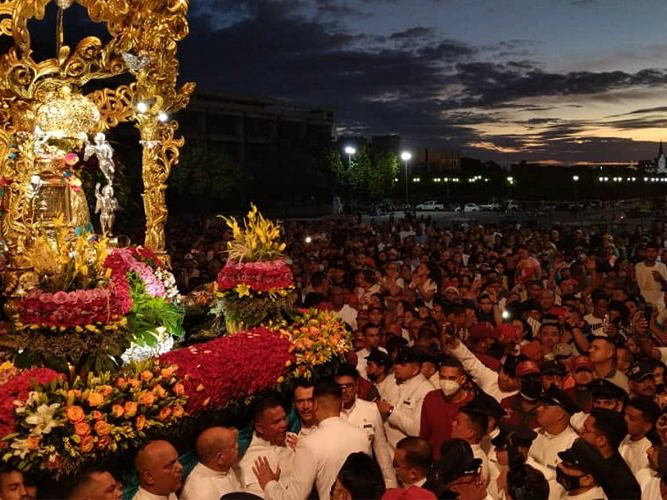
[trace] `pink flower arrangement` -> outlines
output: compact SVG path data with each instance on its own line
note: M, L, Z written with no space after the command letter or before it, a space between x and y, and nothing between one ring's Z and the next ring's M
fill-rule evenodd
M122 275L124 277L126 273L131 271L136 272L145 284L147 293L153 296L160 297L164 297L165 293L164 285L155 275L150 266L143 262L138 261L134 256L131 249L124 248L122 249L114 249L107 258L105 262L105 267L112 269L112 276Z
M219 408L231 402L245 399L258 391L272 387L281 382L295 360L289 340L270 330L260 327L238 334L221 337L200 345L174 350L161 356L159 362L178 366L177 376L182 380L188 400L186 410L191 414L201 413L206 407Z
M6 436L16 431L17 425L14 412L14 401L25 401L28 397L29 392L32 390L32 384L46 385L56 378L62 376L53 370L46 368L37 368L21 372L10 379L4 384L0 386L0 436Z
M136 259L134 255L135 250L127 248L118 248L113 250L107 257L104 265L112 270L112 277L125 277L128 272L132 271L137 273L144 283L148 294L155 297L165 297L166 293L164 285L157 277L149 265Z
M281 260L272 260L274 261L250 262L240 262L228 261L217 277L217 283L219 291L225 291L233 289L240 284L247 285L251 290L261 292L267 292L273 289L280 289L289 287L294 284L291 270L285 261Z
M19 318L24 325L36 325L50 327L70 327L97 324L107 324L117 320L128 313L132 306L128 282L124 279L110 281L105 287L86 290L60 291L49 293L35 289L20 301Z

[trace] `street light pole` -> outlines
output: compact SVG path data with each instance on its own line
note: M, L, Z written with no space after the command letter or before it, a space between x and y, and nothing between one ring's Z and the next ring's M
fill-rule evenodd
M352 156L356 154L356 148L355 148L351 146L346 146L344 150L345 152L348 156L348 169L351 168L351 164Z
M404 162L405 170L405 202L406 206L405 210L407 211L409 205L408 184L408 161L412 158L412 154L406 150L401 153L401 158Z

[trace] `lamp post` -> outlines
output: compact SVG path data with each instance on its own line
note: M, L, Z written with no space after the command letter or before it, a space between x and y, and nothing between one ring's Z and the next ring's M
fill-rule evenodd
M574 175L573 174L572 179L574 183L574 199L577 200L578 198L578 194L577 189L578 185L579 177L578 175Z
M408 161L412 158L412 154L406 150L401 153L401 158L404 162L405 170L405 202L406 206L405 211L407 211L409 203L408 186Z
M356 154L356 148L352 146L346 146L344 150L344 151L348 156L348 169L349 167L350 169L351 165L352 156Z

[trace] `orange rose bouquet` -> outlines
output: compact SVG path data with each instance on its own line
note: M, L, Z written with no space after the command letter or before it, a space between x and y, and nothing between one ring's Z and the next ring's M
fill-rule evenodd
M147 431L154 428L164 428L185 417L186 396L182 383L176 375L177 367L154 361L131 364L120 374L113 375L107 372L82 378L78 377L71 384L62 378L54 378L44 385L35 385L25 398L16 402L13 432L2 438L3 461L24 470L58 468L52 472L57 476L77 471L83 463L100 455L140 445L145 440Z

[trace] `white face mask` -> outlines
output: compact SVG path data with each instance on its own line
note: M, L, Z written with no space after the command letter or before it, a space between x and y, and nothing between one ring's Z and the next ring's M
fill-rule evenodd
M460 384L453 380L440 380L440 387L445 396L450 396L454 394L460 390Z

